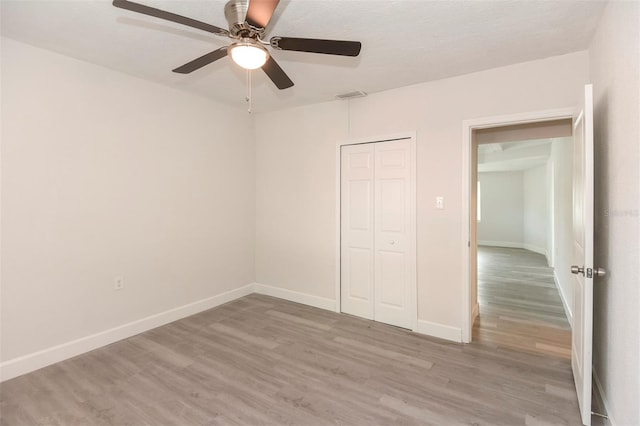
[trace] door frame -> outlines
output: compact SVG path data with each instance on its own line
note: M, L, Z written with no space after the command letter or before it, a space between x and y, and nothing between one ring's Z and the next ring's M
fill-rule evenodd
M341 313L341 147L348 145L365 144L408 139L410 147L410 194L411 198L410 217L410 244L411 276L409 277L411 298L410 303L412 323L411 331L416 331L418 322L417 313L417 305L418 301L417 294L417 228L416 224L417 216L417 184L416 132L411 130L406 132L377 136L347 139L337 142L336 147L336 245L335 295L336 299L335 309L336 313Z
M472 271L472 259L470 255L472 247L477 247L477 237L474 231L477 224L472 221L471 212L471 199L472 193L471 188L474 164L472 163L473 135L474 130L514 125L558 120L563 119L572 119L575 114L575 108L563 108L497 116L492 116L463 120L462 125L462 204L462 228L460 245L462 256L462 336L463 343L470 343L472 339L473 320L475 320L472 303L472 289L474 285Z

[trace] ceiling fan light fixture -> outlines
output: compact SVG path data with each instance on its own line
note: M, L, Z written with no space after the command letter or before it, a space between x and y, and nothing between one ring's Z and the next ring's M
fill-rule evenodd
M360 54L362 44L358 41L354 41L273 36L267 41L262 38L281 0L228 0L224 8L229 28L228 30L194 19L129 0L111 0L114 7L172 22L234 40L233 44L216 49L172 70L174 73L189 74L230 55L233 61L241 67L248 70L260 68L280 91L292 87L294 83L267 50L266 45L276 50L355 57ZM250 79L251 73L247 73L248 87L250 87Z
M243 68L251 70L262 67L268 59L269 55L266 49L261 45L252 41L241 41L231 45L229 48L229 52L233 61L238 65Z

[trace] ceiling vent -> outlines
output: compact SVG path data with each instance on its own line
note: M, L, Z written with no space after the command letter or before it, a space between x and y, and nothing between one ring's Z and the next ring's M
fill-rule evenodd
M367 93L362 91L353 91L344 93L334 96L338 99L345 100L367 96Z

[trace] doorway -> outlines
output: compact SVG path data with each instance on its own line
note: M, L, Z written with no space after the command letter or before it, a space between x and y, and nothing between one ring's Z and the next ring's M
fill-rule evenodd
M569 279L561 273L569 270L571 246L571 171L572 121L568 119L504 126L475 130L471 136L475 154L476 204L478 220L474 222L476 250L475 320L473 324L472 340L504 348L569 359L571 355L571 331L563 303L570 300ZM568 225L559 227L557 236L553 231L556 219ZM561 258L558 266L559 277L553 267L556 255Z
M568 359L571 355L571 330L562 301L570 300L570 294L561 284L568 286L570 279L562 273L569 270L571 243L571 182L572 154L571 121L566 120L526 126L511 126L494 128L476 132L473 139L477 146L476 239L477 290L472 340L498 347ZM560 225L555 233L555 222ZM496 138L506 142L495 142Z
M470 343L473 339L473 325L480 313L481 307L478 297L478 280L492 277L496 280L505 279L495 270L481 270L482 278L478 273L478 246L498 247L493 252L489 250L479 251L483 261L502 256L502 260L524 258L517 255L519 250L539 258L525 261L520 272L521 276L510 276L516 282L523 283L523 277L529 265L529 272L539 273L536 279L549 282L540 285L555 285L555 276L550 268L559 260L556 238L551 235L551 229L557 229L556 216L550 209L557 210L555 191L547 191L548 196L541 211L535 212L533 220L524 216L524 193L525 181L531 183L544 180L546 187L558 185L554 173L561 165L550 154L553 139L572 136L572 111L568 109L539 112L464 121L463 178L463 212L465 216L463 235L463 342ZM509 220L515 221L518 226L510 230L505 226L507 219L494 217L494 233L478 235L478 219L490 228L491 211L478 210L478 203L484 204L492 195L492 191L508 192L510 187L512 192L518 187L521 200L515 200L522 212L516 221L512 213ZM479 159L494 168L479 171L478 164ZM523 170L498 170L508 163ZM490 181L502 181L502 187L490 184L483 188L483 179L487 185ZM498 206L494 211L504 213L511 209L506 206ZM540 215L546 212L545 227L540 227ZM513 231L519 226L520 234L515 239ZM514 204L514 197L506 197L509 203ZM482 295L488 297L492 290L486 290ZM499 326L494 322L487 321L486 325ZM479 152L478 147L483 145L488 147ZM530 169L525 180L524 169ZM486 179L478 176L484 172ZM525 231L530 238L524 239ZM527 144L517 144L527 140ZM537 267L544 268L535 272ZM503 313L500 317L509 317Z
M338 299L340 299L339 311L384 323L414 330L417 322L416 253L416 231L415 136L361 140L339 145L340 172L339 213L340 246Z

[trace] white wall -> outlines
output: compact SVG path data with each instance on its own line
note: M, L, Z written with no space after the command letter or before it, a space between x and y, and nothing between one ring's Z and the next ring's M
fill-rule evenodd
M246 114L200 98L7 39L2 39L2 248L1 361L6 362L117 327L250 284L254 281L255 167L252 121ZM114 276L124 276L124 290L113 291Z
M615 2L608 3L589 50L591 79L594 85L595 109L595 124L596 200L595 217L596 265L608 269L607 276L594 281L594 370L604 393L608 413L618 425L640 425L640 270L640 101L640 2Z
M347 127L346 103L334 102L287 110L283 112L256 116L257 198L256 276L258 283L281 288L325 299L335 300L336 217L336 141L344 138Z
M524 209L523 232L524 248L547 256L547 242L549 223L549 208L548 203L550 190L547 179L547 164L540 166L525 170L523 173L523 199Z
M570 270L572 262L572 196L572 138L560 138L552 140L551 149L551 165L553 169L553 211L554 231L553 235L554 245L554 277L570 323L572 322L572 290L571 286L572 280Z
M336 182L337 178L336 143L341 139L377 136L415 130L417 134L418 300L419 318L445 333L455 329L459 336L462 323L462 290L469 282L462 275L462 254L460 244L464 227L462 216L462 120L471 118L576 106L587 77L587 52L580 52L387 91L346 102L340 101L256 115L257 171L257 234L256 267L257 281L326 298L335 299L337 228ZM445 210L435 210L435 196L444 196ZM302 256L301 252L318 254L312 258ZM267 200L273 200L274 205L268 205ZM297 263L304 262L304 268Z
M522 248L524 243L524 222L523 171L510 171L506 172L481 172L477 174L481 187L481 221L477 223L478 244L493 246Z

